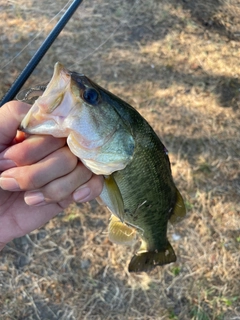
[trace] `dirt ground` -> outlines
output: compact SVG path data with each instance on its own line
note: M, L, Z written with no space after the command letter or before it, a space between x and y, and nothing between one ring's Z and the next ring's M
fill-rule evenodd
M154 270L150 273L129 274L126 269L135 249L112 244L107 236L109 213L95 202L70 206L67 210L38 230L7 245L0 255L0 318L5 320L42 319L72 320L77 319L125 319L158 320L162 319L229 320L240 319L240 153L240 1L140 0L90 0L84 1L27 82L26 87L44 82L50 79L55 61L60 61L70 69L85 74L135 107L150 123L168 149L175 181L184 198L187 209L186 219L174 227L169 225L168 237L177 255L177 262ZM0 0L0 97L4 94L59 18L55 16L65 6L66 1Z

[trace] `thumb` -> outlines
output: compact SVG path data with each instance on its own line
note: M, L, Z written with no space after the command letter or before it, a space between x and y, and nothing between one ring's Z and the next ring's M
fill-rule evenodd
M3 105L0 109L0 152L2 151L11 144L17 133L17 130L22 120L28 111L30 107L31 106L27 104L22 102L16 101L11 101Z

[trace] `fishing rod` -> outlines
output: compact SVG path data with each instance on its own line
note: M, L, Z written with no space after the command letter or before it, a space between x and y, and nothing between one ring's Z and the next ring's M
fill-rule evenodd
M57 37L71 17L83 0L74 0L49 34L39 48L20 74L11 86L10 88L2 99L0 103L0 108L4 104L11 100L15 97L26 81L32 73L43 57Z

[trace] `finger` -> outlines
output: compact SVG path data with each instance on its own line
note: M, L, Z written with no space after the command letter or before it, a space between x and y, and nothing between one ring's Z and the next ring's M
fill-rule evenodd
M16 101L12 101L7 103L0 108L0 134L1 138L0 145L0 151L4 150L7 146L9 146L16 135L17 131L18 128L22 120L28 111L30 107L28 104Z
M24 166L35 163L41 160L56 150L62 147L66 144L66 140L63 138L55 138L52 136L47 136L33 135L19 143L11 146L5 150L0 154L0 171L3 171L15 166ZM13 164L9 166L12 160Z
M2 189L12 191L21 191L38 189L44 186L50 182L71 172L76 166L78 161L77 157L73 155L70 151L68 147L64 147L59 149L42 160L32 165L14 168L5 171L1 174L0 181L0 185Z
M40 207L32 207L27 205L24 201L23 192L5 192L6 194L8 193L7 201L2 205L2 213L0 216L1 220L0 227L0 249L8 242L15 238L20 237L40 227L56 215L63 210L62 204L53 203ZM0 190L1 195L4 192Z
M100 176L93 174L90 180L88 180L85 184L81 186L73 193L73 197L74 201L79 202L87 202L92 200L99 196L101 194L103 187L104 180L103 176Z
M25 202L29 205L42 205L48 203L54 202L58 203L64 200L69 200L73 201L72 193L81 185L86 183L92 176L92 172L87 169L80 161L72 172L66 175L52 181L40 189L26 192L25 195Z

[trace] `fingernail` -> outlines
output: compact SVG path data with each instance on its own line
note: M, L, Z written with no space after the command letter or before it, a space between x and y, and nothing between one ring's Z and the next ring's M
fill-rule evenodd
M0 187L5 190L12 191L20 191L20 189L19 185L15 179L10 177L0 177Z
M16 167L16 163L13 161L9 159L4 159L0 160L0 171L3 171L9 169L13 167Z
M38 206L46 204L44 196L41 192L35 191L28 191L30 192L26 192L24 198L26 204L30 206Z
M81 187L79 188L73 193L73 197L74 201L79 202L83 202L88 201L88 196L89 196L91 192L90 188L86 187Z

